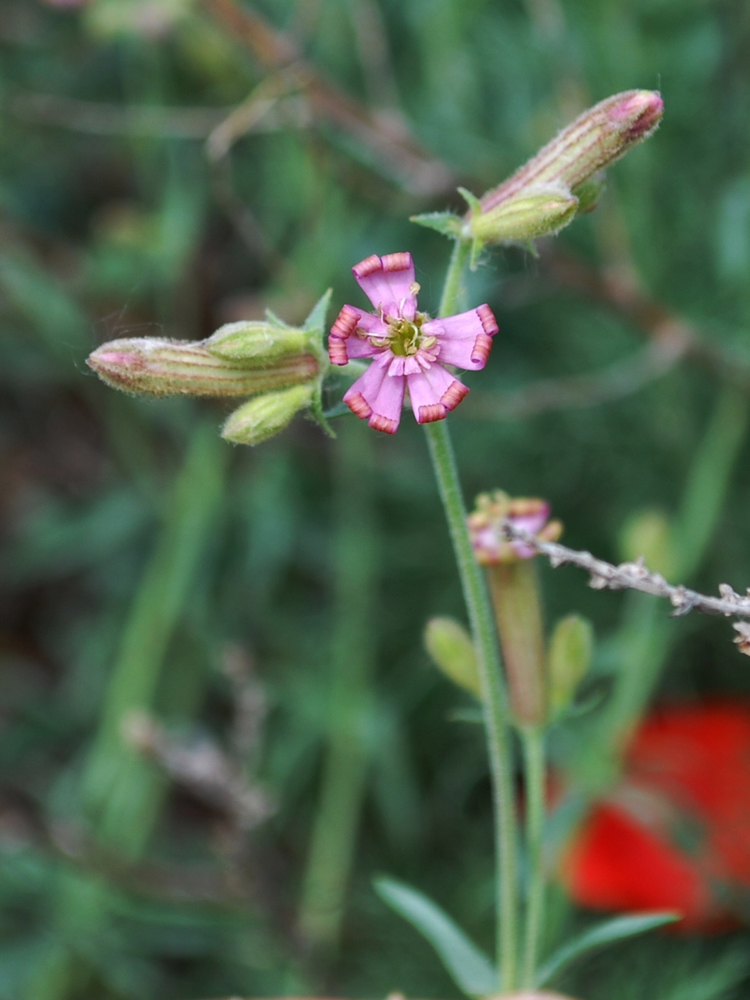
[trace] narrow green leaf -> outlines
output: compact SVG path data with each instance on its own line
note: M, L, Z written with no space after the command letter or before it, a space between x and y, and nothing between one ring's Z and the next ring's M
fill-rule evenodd
M434 212L421 214L410 217L410 221L425 227L430 228L447 236L454 238L459 237L462 226L462 219L454 214L449 212Z
M283 329L289 329L289 324L285 323L274 311L269 308L266 308L265 313L266 318L270 325Z
M677 921L681 919L681 915L674 912L664 912L620 917L603 921L559 949L547 962L538 973L537 986L545 985L564 968L589 952L626 938L641 934Z
M351 415L352 412L346 403L341 402L333 406L323 412L323 417L328 420L343 416Z
M458 987L469 996L485 996L497 991L498 975L489 959L464 933L443 910L422 893L407 885L386 877L375 879L375 889L384 901L422 934L434 948L449 973Z
M303 325L304 329L310 331L323 331L326 323L326 317L330 303L333 289L329 288L318 301L308 316Z
M458 187L458 192L464 199L473 213L481 213L481 202L472 192L467 189L462 187Z

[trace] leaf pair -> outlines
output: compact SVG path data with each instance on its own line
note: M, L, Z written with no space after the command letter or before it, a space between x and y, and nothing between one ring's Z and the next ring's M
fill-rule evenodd
M499 990L500 972L481 949L477 947L441 908L421 892L392 878L382 877L375 880L376 891L387 904L420 932L433 947L457 986L469 997L482 997L496 994ZM594 926L558 949L537 973L535 987L545 985L575 961L595 950L623 939L647 932L680 919L679 914L663 912L620 917L606 920Z

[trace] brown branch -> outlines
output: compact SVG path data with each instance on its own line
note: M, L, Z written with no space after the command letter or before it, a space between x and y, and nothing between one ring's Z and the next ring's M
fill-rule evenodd
M500 523L500 529L508 541L521 541L548 559L554 568L569 564L585 570L590 576L589 585L595 589L632 589L669 600L673 607L672 617L684 616L693 611L736 618L750 618L750 588L744 596L737 593L727 584L719 584L719 597L704 595L683 586L669 584L662 575L648 570L642 560L615 565L594 557L590 552L575 550L556 542L545 541L513 524L510 520L506 519ZM749 652L743 646L750 638L750 625L738 621L734 626L739 633L737 641L741 652Z
M174 738L155 720L144 713L135 713L126 720L125 736L128 742L139 751L154 760L169 777L208 804L221 810L231 817L238 832L247 833L266 819L273 812L268 796L257 786L248 781L236 763L218 748L212 741L205 739L187 744Z
M232 0L203 0L204 9L250 51L267 72L286 70L295 74L300 89L305 94L312 117L319 122L332 124L366 147L382 166L398 177L406 191L422 197L431 197L452 191L456 182L452 172L440 161L429 154L411 137L403 133L402 123L377 116L329 82L309 63L303 59L295 44L285 35L274 28L257 12Z
M685 353L684 344L678 340L668 341L664 340L650 344L635 354L599 372L556 379L545 379L534 382L518 390L501 393L473 391L465 407L457 411L468 418L501 420L523 418L555 410L588 407L620 399L632 394L664 375L675 367Z
M227 117L231 110L224 108L192 107L159 107L155 106L125 107L115 104L75 99L47 93L22 92L10 97L8 107L12 114L21 119L41 124L94 135L129 135L196 140L205 140Z
M735 354L708 342L692 324L680 318L645 293L623 272L615 269L599 271L573 256L556 250L544 259L543 269L558 287L581 294L610 308L626 318L653 340L680 343L686 358L711 369L722 381L734 385L744 392L750 391L750 362L747 357Z

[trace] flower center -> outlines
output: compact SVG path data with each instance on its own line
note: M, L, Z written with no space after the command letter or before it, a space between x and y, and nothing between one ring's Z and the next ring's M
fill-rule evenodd
M380 338L370 338L375 347L388 347L393 355L399 357L407 357L415 355L422 349L428 350L436 344L437 338L433 336L425 336L422 332L422 326L427 318L424 314L418 313L412 321L402 318L387 317L388 336Z

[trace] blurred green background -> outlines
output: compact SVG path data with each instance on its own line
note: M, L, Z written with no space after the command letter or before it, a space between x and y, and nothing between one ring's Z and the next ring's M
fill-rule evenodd
M367 254L412 250L425 307L435 309L449 250L441 236L408 223L412 213L460 206L458 183L480 193L504 178L584 107L625 88L661 89L667 110L659 133L613 168L602 204L534 256L511 248L486 259L471 280L471 301L489 301L501 326L488 367L451 421L467 498L489 488L546 497L566 526L565 541L611 559L645 550L673 579L704 588L748 585L748 409L750 371L750 6L740 0L238 0L91 0L85 3L0 1L0 297L3 531L0 708L0 999L89 1000L299 995L455 997L457 992L424 943L374 895L372 875L383 871L421 886L487 946L493 934L489 783L480 728L452 717L469 702L431 667L420 640L429 615L464 613L422 432L409 418L393 440L343 417L334 442L305 420L255 450L230 447L217 436L227 405L178 399L148 401L113 393L85 368L85 356L106 339L146 334L197 340L231 319L262 317L265 306L298 323L330 285L334 304L363 303L348 269ZM541 567L549 621L575 610L593 619L597 637L595 676L611 694L594 714L556 734L553 754L588 784L603 781L590 748L627 729L652 697L750 696L750 673L724 622L693 618L674 622L650 599L589 591L582 573ZM644 996L686 1000L746 995L750 945L741 937L623 944L562 984L589 999ZM582 919L557 897L553 911L558 930Z

